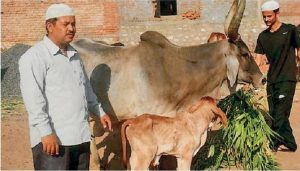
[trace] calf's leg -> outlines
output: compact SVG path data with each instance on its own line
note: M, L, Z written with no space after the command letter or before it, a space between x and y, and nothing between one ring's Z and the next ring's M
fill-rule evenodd
M153 156L151 154L147 154L133 151L132 150L131 155L129 160L130 164L130 170L148 170L150 164L153 159Z
M178 164L177 170L189 170L191 169L191 165L192 157L190 154L190 156L180 157L182 158L177 158L177 166Z

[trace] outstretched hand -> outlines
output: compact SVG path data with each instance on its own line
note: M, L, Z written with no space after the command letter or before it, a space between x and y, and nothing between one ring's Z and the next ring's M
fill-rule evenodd
M112 126L110 118L106 113L105 115L101 116L100 119L101 125L102 123L103 128L107 128L107 125L110 132L111 130L112 132Z

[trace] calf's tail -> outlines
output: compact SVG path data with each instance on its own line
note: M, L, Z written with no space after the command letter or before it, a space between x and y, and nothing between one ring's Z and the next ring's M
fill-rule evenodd
M126 128L131 122L131 120L128 120L126 121L122 124L121 131L122 149L123 151L123 164L125 168L127 168L127 164L126 153Z

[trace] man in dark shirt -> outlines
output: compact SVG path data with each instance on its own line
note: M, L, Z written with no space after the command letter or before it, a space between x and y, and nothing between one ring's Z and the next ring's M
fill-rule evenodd
M296 151L297 147L292 131L289 120L290 113L297 81L296 78L296 63L298 63L300 58L300 38L294 25L283 23L279 21L279 4L275 1L266 1L261 7L263 19L268 28L259 34L255 51L258 55L258 57L266 56L270 65L267 76L267 88L269 111L273 119L271 128L281 136L280 138L274 138L271 147L274 151ZM297 58L296 55L296 48L297 50Z

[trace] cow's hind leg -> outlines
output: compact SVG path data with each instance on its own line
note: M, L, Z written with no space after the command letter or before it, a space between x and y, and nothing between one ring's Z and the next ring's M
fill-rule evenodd
M152 154L148 154L132 151L131 154L131 156L129 160L130 164L130 169L133 170L148 170L150 164L153 159L153 158Z

